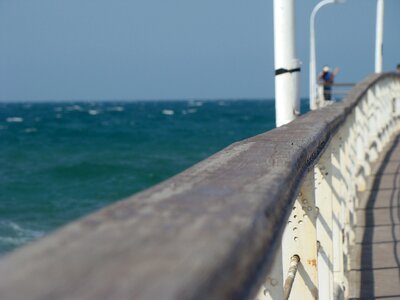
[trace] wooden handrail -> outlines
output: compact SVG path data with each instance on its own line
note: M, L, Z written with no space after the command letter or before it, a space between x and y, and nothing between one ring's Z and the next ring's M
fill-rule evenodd
M0 261L0 299L14 300L57 299L81 299L85 300L118 299L170 300L174 299L244 299L256 293L270 266L295 198L306 173L315 164L336 131L370 87L379 81L389 78L400 80L400 75L390 73L381 75L372 75L353 89L345 101L308 113L289 124L249 139L234 144L176 176L150 189L110 206L70 224L42 239L3 257Z

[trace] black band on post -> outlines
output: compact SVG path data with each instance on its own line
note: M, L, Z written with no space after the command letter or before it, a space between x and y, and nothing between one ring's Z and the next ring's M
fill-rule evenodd
M275 70L275 76L277 76L285 73L289 73L300 72L301 70L301 68L297 68L289 70L287 69L282 68Z

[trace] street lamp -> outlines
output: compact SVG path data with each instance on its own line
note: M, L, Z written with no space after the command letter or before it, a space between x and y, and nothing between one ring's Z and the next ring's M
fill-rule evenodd
M339 3L344 2L339 0L323 0L317 4L314 8L311 14L310 21L310 68L309 72L310 76L310 90L309 94L310 100L310 109L313 110L318 109L317 96L318 95L317 90L318 86L317 85L316 72L317 74L316 67L316 56L315 33L315 18L318 11L325 5Z

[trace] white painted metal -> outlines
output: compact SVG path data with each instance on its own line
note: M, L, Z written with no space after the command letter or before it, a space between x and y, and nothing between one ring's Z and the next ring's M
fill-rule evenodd
M281 247L276 254L273 267L264 284L255 299L259 300L274 299L284 299L283 286L286 279L287 273L291 265L291 258L295 255L300 256L300 261L289 299L299 299L298 295L301 295L301 299L318 299L317 254L316 221L317 209L315 205L315 192L314 194L315 181L313 172L310 172L307 176L303 185L300 193L296 200L290 215L287 225L283 234Z
M315 191L316 205L318 210L316 226L317 232L318 258L318 275L319 295L319 299L324 299L329 300L333 299L333 244L332 221L332 174L331 153L330 151L326 151L314 169L315 175Z
M365 178L371 171L371 165L379 156L392 137L400 132L400 82L387 79L379 82L366 93L330 142L327 148L313 169L308 173L302 186L300 195L295 202L282 238L282 245L275 255L274 265L258 295L256 300L275 299L283 299L283 285L289 266L291 257L296 254L300 256L300 265L293 286L290 299L316 299L318 293L319 299L343 299L348 297L349 285L347 274L351 267L351 262L349 258L349 249L355 243L354 230L357 221L355 212L358 204L357 191L365 187ZM319 249L317 254L317 243ZM314 263L316 258L316 267Z
M331 148L332 154L331 158L332 160L332 216L333 221L332 224L333 254L333 291L335 299L343 297L343 256L343 237L342 233L343 225L342 211L341 207L343 200L344 187L343 183L341 163L341 149L343 145L343 140L340 132L331 143L333 143Z
M300 193L294 205L282 238L282 264L283 270L288 270L290 266L290 258L294 255L300 256L300 264L298 268L298 272L295 279L289 299L298 299L298 295L302 295L301 299L316 299L318 295L317 260L316 218L317 211L315 204L315 192L314 194L315 181L313 172L310 172L306 177Z
M342 290L341 296L347 298L348 286L348 280L346 275L349 269L349 235L351 231L349 227L350 211L351 203L354 191L356 190L350 187L353 185L348 171L352 163L349 159L349 145L351 142L349 139L350 126L349 122L346 122L341 129L341 147L339 148L340 162L340 170L341 176L340 180L341 186L340 196L341 194L340 209L340 226L341 232L340 234L341 240L337 242L340 243L340 253L341 255L339 260L340 264L339 272L336 274L337 284L341 286ZM334 277L335 279L335 272Z
M381 73L382 71L383 55L383 43L384 21L384 0L377 0L377 8L376 29L376 34L375 55L375 72L377 73Z
M310 21L310 59L309 82L309 89L310 87L309 93L310 109L313 110L317 109L319 107L319 103L321 99L318 95L319 95L318 90L317 78L316 61L316 53L315 30L315 18L317 13L323 6L337 2L336 0L323 0L317 4L314 8L311 14Z
M295 0L274 0L274 37L275 59L275 70L281 69L290 70L294 70L300 68L300 61L296 58L295 35ZM276 126L278 127L290 122L295 119L300 112L299 74L300 73L299 72L286 72L275 76L275 99L276 121Z
M282 267L282 263L283 259L282 254L282 246L280 246L275 255L273 264L270 272L265 280L265 281L261 288L260 288L255 300L274 300L283 299L284 274L284 271Z

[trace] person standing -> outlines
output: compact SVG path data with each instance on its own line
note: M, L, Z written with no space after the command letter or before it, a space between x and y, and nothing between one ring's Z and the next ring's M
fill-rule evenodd
M339 72L339 68L334 68L336 69L332 72L330 71L330 67L328 66L324 66L323 69L318 78L319 82L323 85L323 88L324 100L332 100L332 86L334 82L334 79L338 72Z

